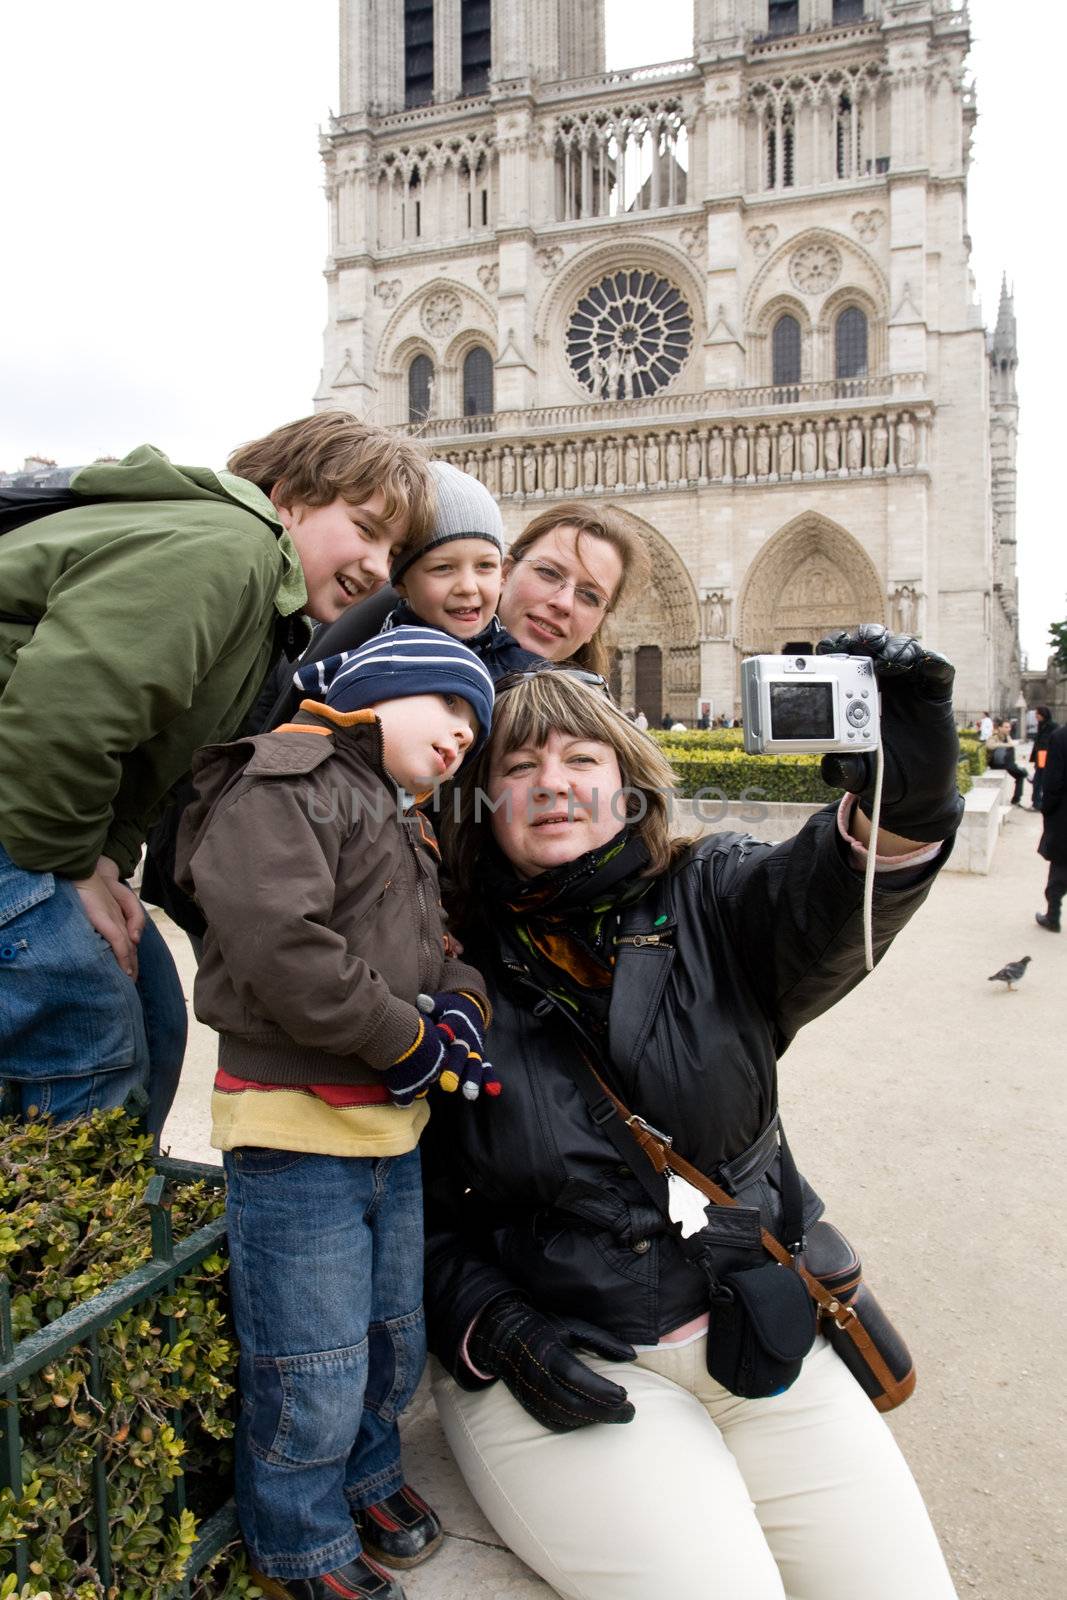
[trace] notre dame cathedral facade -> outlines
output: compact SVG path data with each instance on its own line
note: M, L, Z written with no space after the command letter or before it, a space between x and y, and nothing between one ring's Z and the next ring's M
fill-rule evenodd
M693 55L683 61L605 72L603 0L341 0L341 100L322 137L331 217L328 326L318 407L339 406L425 435L435 452L480 477L500 500L511 537L548 501L606 500L635 520L651 552L654 582L615 618L617 692L657 718L735 711L742 655L809 645L830 628L870 618L920 633L957 662L960 714L1014 707L1019 689L1015 531L1015 322L1006 289L993 335L983 328L968 264L967 173L976 102L964 79L969 19L959 0L694 0ZM655 7L649 5L649 55L655 54Z

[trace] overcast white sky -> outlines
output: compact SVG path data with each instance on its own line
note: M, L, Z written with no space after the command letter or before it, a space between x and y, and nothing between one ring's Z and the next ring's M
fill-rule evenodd
M310 408L319 370L326 297L321 274L328 240L316 131L337 99L337 0L187 0L179 7L138 0L8 0L0 5L0 216L0 466L15 467L31 452L74 463L151 440L177 460L221 463L234 445ZM1033 666L1045 663L1048 623L1067 616L1067 540L1053 476L1058 455L1062 346L1058 252L1052 249L1047 155L1062 143L1056 95L1034 90L1034 54L1061 60L1067 33L1059 0L971 0L980 116L969 200L974 269L987 323L995 321L1001 270L1015 283L1020 345L1019 554L1022 585L1022 639ZM609 66L685 56L691 47L691 0L607 0Z

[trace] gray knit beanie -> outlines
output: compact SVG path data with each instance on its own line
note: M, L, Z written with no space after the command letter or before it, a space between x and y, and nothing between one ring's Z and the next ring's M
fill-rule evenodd
M409 567L430 549L457 540L476 538L495 544L503 557L503 522L499 506L487 489L473 476L445 462L435 460L430 463L436 499L436 511L431 532L419 548L407 549L396 558L390 570L390 582L395 585Z

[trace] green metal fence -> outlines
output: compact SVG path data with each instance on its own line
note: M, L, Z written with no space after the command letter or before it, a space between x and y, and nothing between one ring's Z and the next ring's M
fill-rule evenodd
M174 1182L201 1181L220 1189L225 1183L222 1168L166 1158L156 1158L156 1175L149 1181L144 1199L150 1215L152 1256L147 1263L16 1344L13 1340L9 1289L6 1279L0 1278L0 1485L11 1488L19 1498L23 1492L22 1453L19 1407L19 1385L74 1348L87 1345L89 1353L88 1393L103 1411L108 1407L100 1375L99 1332L141 1303L160 1297L223 1245L227 1233L223 1216L200 1228L184 1240L174 1241L167 1189ZM202 1525L181 1585L169 1592L173 1597L188 1596L194 1576L238 1535L234 1507L230 1500ZM92 1471L93 1507L89 1521L97 1542L97 1571L106 1590L113 1582L105 1463L102 1448L98 1447ZM178 1477L164 1502L169 1515L178 1518L186 1505L185 1478ZM18 1541L15 1552L16 1572L20 1584L29 1577L29 1558L25 1541ZM173 1344L180 1335L175 1317L165 1314L160 1323L166 1343ZM177 1437L184 1435L184 1418L178 1405L169 1416Z

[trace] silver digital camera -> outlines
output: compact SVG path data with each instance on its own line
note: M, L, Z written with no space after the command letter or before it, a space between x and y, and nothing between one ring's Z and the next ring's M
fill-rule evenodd
M743 726L745 751L751 754L776 753L784 754L873 751L879 743L879 702L877 682L870 659L852 655L760 655L742 661Z

